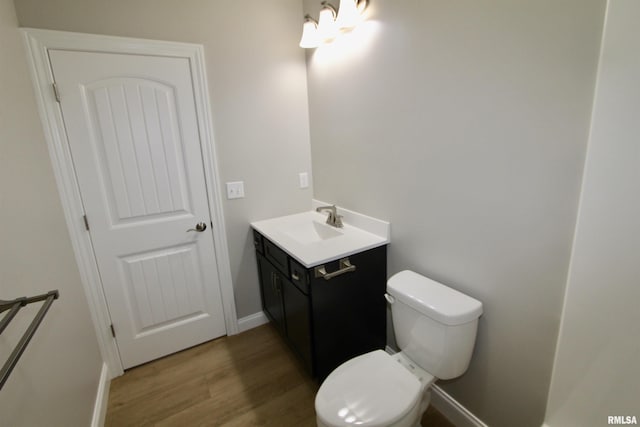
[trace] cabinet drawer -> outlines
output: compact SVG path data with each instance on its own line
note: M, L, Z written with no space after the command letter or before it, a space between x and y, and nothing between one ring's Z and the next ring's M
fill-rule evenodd
M262 254L264 254L263 242L263 238L261 234L254 230L253 231L253 237L254 247L256 251Z
M309 286L308 282L307 269L297 262L290 258L290 272L291 282L300 290L304 293L308 295L309 291Z
M274 244L267 239L263 237L264 253L266 258L273 263L273 265L281 271L284 275L288 277L289 273L288 262L288 255Z

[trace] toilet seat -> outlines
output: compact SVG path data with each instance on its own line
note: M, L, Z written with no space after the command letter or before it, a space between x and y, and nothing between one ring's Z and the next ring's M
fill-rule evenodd
M357 425L371 427L379 427L392 425L412 411L421 402L423 384L395 359L382 350L377 350L349 360L338 367L325 379L317 394L315 403L317 416L323 424L331 426L350 426Z

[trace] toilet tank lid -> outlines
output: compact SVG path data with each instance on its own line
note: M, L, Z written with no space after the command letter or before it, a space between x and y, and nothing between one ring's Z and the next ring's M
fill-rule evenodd
M387 291L392 296L436 321L448 325L458 325L470 322L478 318L483 312L482 303L475 299L449 287L409 270L405 270L395 274L387 281Z

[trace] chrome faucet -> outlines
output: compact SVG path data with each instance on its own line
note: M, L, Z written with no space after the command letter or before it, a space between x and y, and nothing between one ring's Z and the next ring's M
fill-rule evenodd
M319 212L326 210L329 212L326 223L331 226L339 228L343 227L342 216L337 214L336 207L334 204L329 206L322 206L317 208L316 211Z

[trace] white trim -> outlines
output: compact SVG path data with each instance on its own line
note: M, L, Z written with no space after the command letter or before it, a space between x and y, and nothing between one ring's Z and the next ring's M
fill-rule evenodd
M62 115L51 89L53 78L48 56L48 49L55 49L140 54L187 58L190 62L199 128L211 219L213 224L214 242L227 334L236 334L238 330L231 272L222 208L222 198L219 190L215 149L203 49L201 45L192 44L34 29L22 29L24 37L36 99L71 240L95 329L102 356L111 375L118 376L124 372L116 344L110 333L111 321L89 235L85 230L83 220L84 210L68 144Z
M605 11L602 34L600 40L600 45L592 101L592 106L589 121L589 130L587 138L587 145L583 162L583 169L581 179L580 190L571 245L570 257L565 280L565 286L562 299L562 307L560 313L560 318L554 351L554 355L550 379L547 391L547 397L545 413L545 420L549 414L548 410L555 403L551 401L555 395L554 391L556 384L558 374L559 352L559 348L565 337L565 326L569 292L573 285L571 280L574 269L576 245L579 231L582 220L582 212L584 208L584 198L586 190L586 177L590 167L589 154L593 150L592 137L595 125L594 120L601 82L607 25L611 8L611 3L607 0ZM545 421L544 427L548 427Z
M203 141L202 150L209 205L210 217L213 224L213 235L223 308L227 335L233 335L239 333L238 323L227 239L223 208L223 196L220 190L220 179L218 174L219 170L213 134L213 121L205 68L204 49L202 45L196 45L196 54L193 58L192 76L194 83L194 95L198 114L202 114L201 120L198 120Z
M108 400L110 387L110 383L109 372L107 364L103 363L96 396L92 418L91 427L100 427L104 426L108 404Z
M27 44L28 57L36 100L53 168L54 174L78 267L90 310L91 315L102 356L112 375L117 376L122 374L123 370L116 344L109 330L110 318L105 298L103 293L90 239L81 223L84 213L82 202L75 177L71 155L66 140L63 120L51 89L52 75L48 60L47 47L49 43L43 40L43 34L36 30L22 30Z
M260 311L251 315L238 319L238 334L254 328L265 324L269 322L269 320L264 313L265 312Z
M432 392L431 395L431 404L449 420L453 424L457 427L489 427L470 411L448 394L441 388L434 383L430 388ZM397 352L387 344L385 351L390 354L394 354Z

